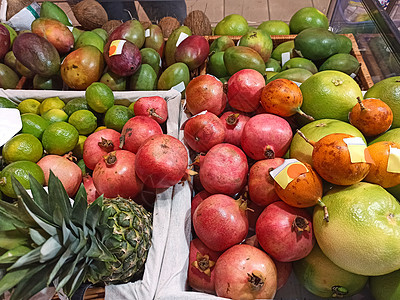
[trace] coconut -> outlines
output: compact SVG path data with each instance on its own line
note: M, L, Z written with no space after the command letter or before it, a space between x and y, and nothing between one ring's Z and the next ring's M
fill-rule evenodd
M106 31L108 34L109 37L113 31L119 26L123 24L124 23L120 20L110 20L108 21L102 25L102 29L106 30Z
M152 24L152 22L146 20L144 21L140 21L141 25L143 26L144 30L148 29Z
M180 27L181 25L179 21L176 18L172 17L164 17L159 21L158 25L161 29L164 37L168 38L174 30Z
M6 19L8 20L17 13L24 8L28 6L33 3L33 0L8 0L7 3L7 8Z
M195 11L190 12L186 18L184 22L184 25L190 28L192 32L193 35L201 35L203 36L212 35L212 30L210 21L203 11L197 10L193 10Z
M76 4L72 9L75 16L77 20L85 30L92 30L101 27L108 21L108 17L107 13L100 3L94 0L84 0Z

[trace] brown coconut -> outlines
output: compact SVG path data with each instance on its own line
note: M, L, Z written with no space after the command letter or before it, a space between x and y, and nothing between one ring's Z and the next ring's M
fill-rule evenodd
M147 21L140 21L141 25L143 26L144 30L148 29L152 24L152 22L145 20Z
M193 35L201 35L203 36L212 35L212 31L211 24L209 19L203 11L197 10L193 10L195 11L190 12L186 18L184 22L184 25L190 28L192 32Z
M28 6L34 2L33 0L8 0L7 2L7 6L6 19L8 20L17 13L24 8Z
M124 23L120 20L110 20L103 24L102 29L104 29L108 34L109 37L113 31L118 27Z
M102 27L108 20L108 16L107 13L100 3L94 0L84 0L74 5L73 9L72 9L75 17L82 27L86 30L91 30Z
M158 25L161 29L164 37L167 38L170 36L173 31L181 26L180 22L175 18L173 17L164 17L159 21Z

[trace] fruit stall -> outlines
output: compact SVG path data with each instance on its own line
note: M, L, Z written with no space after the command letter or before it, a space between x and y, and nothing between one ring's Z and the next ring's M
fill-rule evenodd
M334 1L335 13L324 13L313 7L298 8L288 20L263 20L255 24L236 12L216 21L210 20L203 10L189 10L184 23L169 15L156 22L133 18L126 21L110 19L105 8L97 0L57 1L2 0L0 7L0 264L0 297L7 299L304 299L348 298L355 300L400 300L400 87L393 41L388 41L392 56L381 59L377 51L386 51L376 31L348 29L370 20L355 17L342 26L337 16L348 17L349 11L360 14L358 1ZM376 10L387 19L386 11L376 2ZM369 1L362 1L366 11L372 11Z

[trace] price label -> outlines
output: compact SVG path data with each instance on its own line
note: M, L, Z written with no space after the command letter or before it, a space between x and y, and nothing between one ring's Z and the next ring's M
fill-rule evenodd
M120 55L122 52L123 47L126 42L126 40L115 40L113 41L112 41L109 47L109 57L113 56L114 55Z
M362 139L361 137L353 137L351 138L345 138L342 140L346 143L350 155L350 159L352 163L357 163L362 162L373 163L373 161L369 153L366 145Z
M387 172L396 173L400 173L400 149L390 146L388 159L387 168Z
M145 37L150 37L150 29L146 29L145 32Z
M282 53L281 57L282 63L282 67L288 60L289 62L290 58L291 53L289 52L285 52L283 53Z
M177 90L179 92L183 92L185 89L185 84L182 80L180 83L172 87L171 89Z
M284 189L286 188L289 183L298 177L298 176L307 172L309 172L308 168L301 162L296 159L286 159L283 164L279 166L270 172L270 174L277 183Z
M186 39L189 35L185 33L181 32L178 38L176 45L176 47L178 47L182 41Z

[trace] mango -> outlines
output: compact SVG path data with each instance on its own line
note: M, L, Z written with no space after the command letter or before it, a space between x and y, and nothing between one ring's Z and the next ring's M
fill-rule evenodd
M14 72L11 68L4 64L0 63L0 88L7 89L15 89L18 83L19 79L19 77L16 72Z
M58 21L67 26L72 26L72 25L65 12L58 6L52 2L48 1L44 1L41 5L40 13L40 17L42 17L54 19Z
M344 53L348 54L351 52L352 48L352 43L351 39L344 35L338 34L335 35L338 45L338 53Z
M145 39L145 34L144 29L141 23L137 20L130 20L125 22L119 26L113 31L109 37L109 41L116 40L125 39L136 45L139 49L144 45Z
M109 71L105 73L104 73L100 79L100 83L101 82L107 85L111 90L116 91L122 91L126 90L126 77L122 77L110 71Z
M171 65L161 74L157 84L157 89L162 90L168 90L175 86L179 85L182 95L184 95L185 89L188 84L190 80L190 73L189 69L186 64L178 62Z
M225 66L224 61L224 51L220 51L213 54L209 57L209 60L207 66L207 73L208 73L215 76L219 78L229 76L229 74Z
M161 58L159 54L155 49L145 47L147 48L142 48L140 51L140 53L142 57L142 64L147 64L151 66L154 70L158 77L160 71L161 65Z
M80 35L75 44L75 49L78 49L84 46L90 45L96 47L102 54L104 47L105 43L103 39L97 34L94 32L90 31L86 31L81 34Z
M340 53L333 55L330 57L320 66L319 71L330 70L335 70L343 72L349 75L353 74L351 73L357 74L359 70L361 65L357 59L353 56L349 54L343 53Z
M226 49L235 45L234 41L228 36L220 36L211 43L210 48L209 50L210 54L222 51L222 52L226 50Z
M104 43L106 43L108 38L108 34L107 31L102 28L96 28L91 31L91 32L95 33L101 37L103 39Z
M293 52L294 46L294 42L292 39L291 41L287 41L280 44L272 51L271 58L272 58L280 62L282 61L282 54L288 52L290 53L290 58L293 58L294 56Z
M34 89L45 90L61 90L63 86L63 83L61 77L57 75L50 77L43 77L37 74L33 77L33 85Z
M155 24L151 24L145 31L145 40L144 47L149 48L151 48L158 52L158 53L161 57L163 54L165 43L163 34L161 29L159 26Z
M0 23L0 24L4 26L8 29L10 36L10 47L12 47L14 41L17 36L17 34L15 30L10 26L9 25L4 23Z
M35 74L32 70L29 69L25 66L18 60L16 58L15 67L15 71L22 76L29 78L33 78Z
M175 54L175 61L185 63L189 67L190 71L192 71L199 67L204 63L208 56L209 52L209 44L207 40L203 36L197 35L191 35L181 42L176 49Z
M140 66L141 62L141 55L138 47L134 44L126 40L109 40L104 48L104 58L107 65L110 70L116 74L120 76L130 76L134 74Z
M310 71L305 69L299 68L292 68L280 72L275 75L268 80L268 82L270 82L276 79L280 78L284 78L293 81L297 82L302 83L307 79L313 75Z
M130 78L130 88L131 90L140 91L146 91L155 90L155 89L157 85L157 75L154 70L150 65L146 64L142 64L139 68Z
M10 34L8 30L4 25L0 24L0 60L2 60L8 51L9 51L11 42L10 38Z
M239 42L239 46L246 46L251 48L257 51L266 63L269 59L271 55L273 47L273 43L272 40L269 35L261 30L254 29L256 30L251 30L243 36L242 37Z
M259 71L263 76L265 72L265 65L264 61L260 55L257 51L251 48L243 46L235 46L229 48L225 50L224 55L224 63L227 70L230 75L232 75L238 71L244 69L253 69Z
M16 61L17 61L13 52L12 51L8 51L10 52L7 52L4 58L4 64L5 64L15 71L16 65Z
M167 66L170 66L176 62L175 58L175 54L178 40L182 40L182 37L186 35L191 37L192 33L189 27L185 26L181 26L173 31L169 37L165 45L165 61Z
M72 30L72 35L73 33L75 43L76 43L80 35L84 32L86 31L79 29L75 27Z

